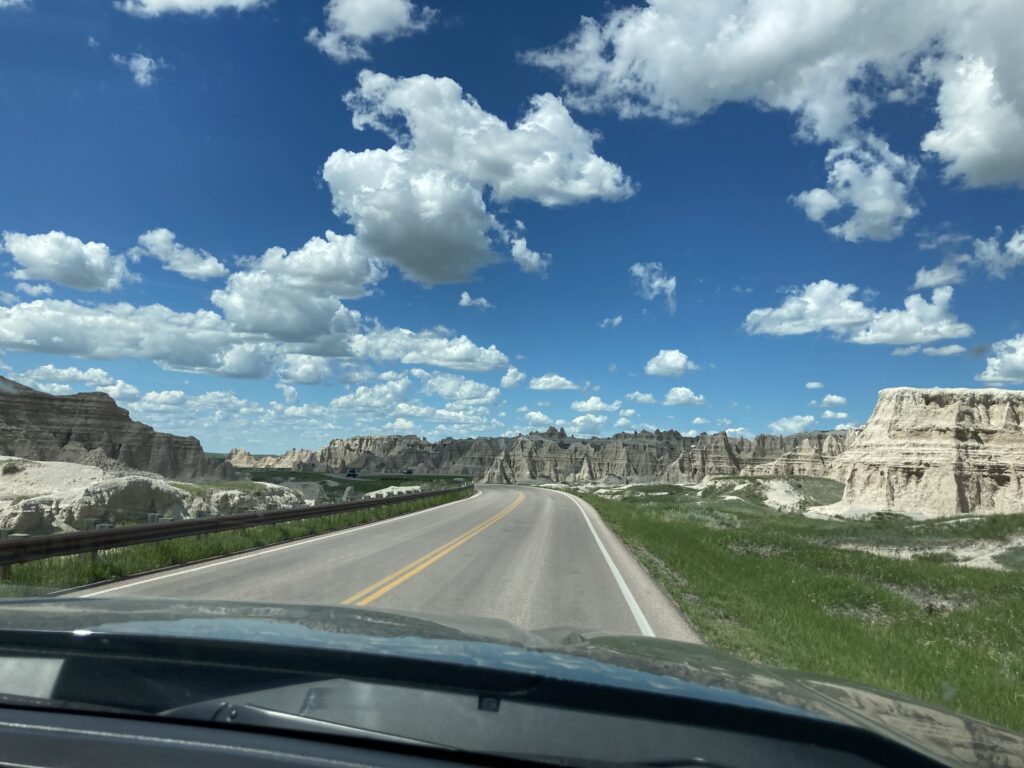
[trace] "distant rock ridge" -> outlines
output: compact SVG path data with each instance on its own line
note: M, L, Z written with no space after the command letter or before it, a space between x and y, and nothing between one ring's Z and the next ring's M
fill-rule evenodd
M42 461L58 461L92 465L114 469L127 467L179 479L232 476L231 465L207 457L198 439L157 432L148 425L132 420L128 411L118 406L108 394L96 392L67 395L51 395L0 376L0 454Z
M1024 391L997 389L940 389L894 388L881 391L870 419L845 450L828 463L831 476L846 483L844 497L834 511L858 507L940 516L973 513L1024 513Z
M238 468L276 468L342 473L352 469L376 474L409 470L418 473L464 475L490 483L549 482L573 484L635 482L698 482L706 475L739 474L812 474L826 459L813 453L818 446L831 456L845 444L847 432L818 432L789 436L761 436L752 440L720 433L685 436L675 430L619 433L607 438L579 438L568 436L564 429L553 427L518 437L446 439L434 443L414 435L364 436L333 440L320 450L293 449L279 456L255 457L243 449L233 449L226 460Z

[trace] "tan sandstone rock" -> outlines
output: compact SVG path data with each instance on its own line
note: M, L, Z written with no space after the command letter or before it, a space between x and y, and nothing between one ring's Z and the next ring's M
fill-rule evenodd
M176 518L199 517L211 514L232 514L303 506L305 502L300 493L284 487L263 483L253 490L221 489L181 483L175 484L155 476L114 474L96 467L64 462L42 462L13 457L0 456L0 527L24 533L43 534L80 530L90 521L117 524L146 522L149 514Z
M970 513L1024 513L1024 391L993 389L933 389L897 388L882 390L870 419L844 452L830 461L832 476L847 483L842 503L824 509L837 512L856 507L896 511L928 516L946 516Z

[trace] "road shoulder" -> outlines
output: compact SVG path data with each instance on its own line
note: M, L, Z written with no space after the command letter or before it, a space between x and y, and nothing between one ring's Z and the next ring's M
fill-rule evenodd
M544 489L567 496L577 502L598 535L636 600L657 638L704 644L703 640L694 626L681 612L674 601L668 596L618 537L610 530L596 510L584 500L572 494L552 489Z

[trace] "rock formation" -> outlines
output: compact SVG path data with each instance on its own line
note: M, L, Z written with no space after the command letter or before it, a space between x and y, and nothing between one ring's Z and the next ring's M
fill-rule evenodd
M410 469L419 474L463 475L490 483L555 482L571 484L637 482L698 482L706 475L753 473L774 474L812 473L816 447L830 455L845 443L847 433L811 433L793 436L761 436L752 440L730 437L724 433L687 437L674 430L617 434L608 438L578 438L568 436L564 430L552 427L545 431L511 438L446 439L433 443L415 436L366 436L335 440L317 451L293 449L280 456L254 457L243 449L233 449L227 460L237 468L278 468L343 473L350 469L373 473L392 473ZM792 469L797 459L776 466L772 463L792 453L801 456L800 473Z
M844 431L833 432L817 431L786 436L772 435L760 435L752 439L730 437L724 433L702 435L695 439L669 464L661 475L661 481L673 483L699 483L705 476L724 475L806 475L829 476L828 461L843 451L851 433Z
M972 513L1024 513L1024 391L989 389L930 389L896 388L881 390L875 408L865 428L856 435L845 451L830 461L830 475L846 483L844 498L833 511L858 507L936 516Z
M302 506L305 502L301 494L291 489L260 482L249 488L222 488L170 482L155 476L115 474L96 467L64 462L41 462L0 455L0 528L31 534L43 534L83 529L96 522L116 524L146 522L150 514L174 518L197 517L213 514L231 514Z
M779 475L786 476L800 475L830 477L834 475L832 459L843 453L855 433L851 431L835 431L831 432L812 432L794 436L799 440L795 448L784 453L773 461L766 464L755 465L753 469L746 467L743 473L750 474Z
M186 479L210 476L230 476L231 466L207 458L198 439L156 432L153 428L131 419L127 410L120 408L110 396L104 393L85 393L57 396L41 392L0 376L0 454L46 461L58 461L105 466L115 464L169 477Z

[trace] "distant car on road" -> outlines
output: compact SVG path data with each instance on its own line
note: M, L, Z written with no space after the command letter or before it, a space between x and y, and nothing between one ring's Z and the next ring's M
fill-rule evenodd
M356 469L349 469L346 474L346 477L354 478L359 476L359 471Z
M414 470L410 469L406 469L404 470L403 470L402 474L407 475L412 475Z

